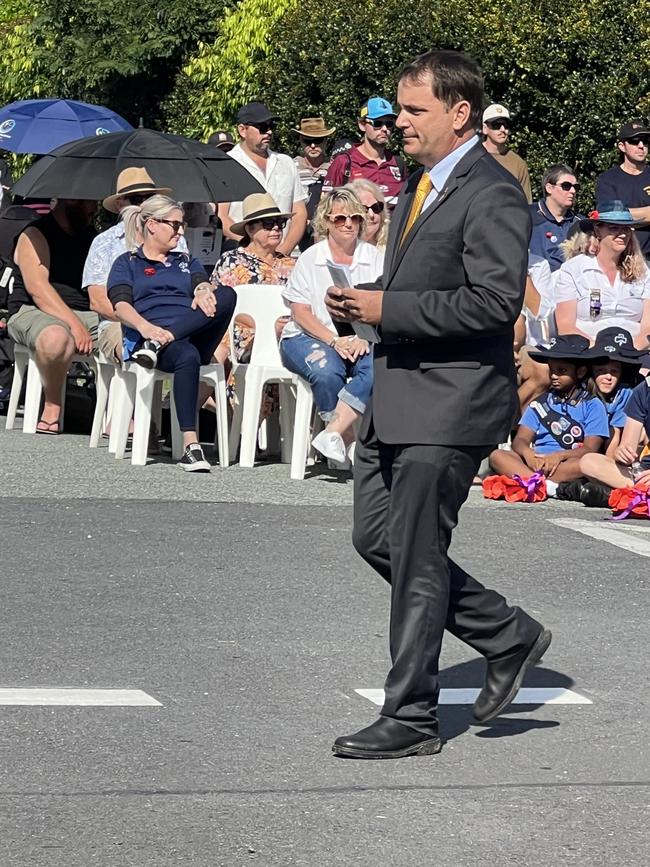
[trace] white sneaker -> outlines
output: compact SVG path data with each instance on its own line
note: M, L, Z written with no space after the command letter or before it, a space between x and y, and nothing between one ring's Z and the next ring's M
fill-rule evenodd
M323 430L312 440L312 446L324 456L341 464L345 463L347 457L345 444L340 434L335 432L330 432Z
M356 440L347 448L347 456L349 461L352 466L354 466L355 449L356 445Z

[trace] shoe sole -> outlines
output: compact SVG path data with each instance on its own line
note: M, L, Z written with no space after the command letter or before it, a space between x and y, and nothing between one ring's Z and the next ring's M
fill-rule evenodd
M520 689L526 674L529 669L539 663L542 659L552 640L552 633L548 629L543 629L531 649L528 655L524 660L515 678L511 687L506 696L498 706L492 711L486 715L478 717L474 713L475 719L480 722L486 722L498 716L512 701Z
M210 466L190 466L180 465L184 472L199 472L208 473L212 470Z
M131 360L146 369L154 369L157 364L157 359L147 355L133 355Z
M441 752L443 744L442 740L438 738L434 738L400 750L386 751L371 751L359 750L334 744L331 749L334 755L346 758L352 758L372 760L375 759L394 759L412 756L425 756L437 754Z

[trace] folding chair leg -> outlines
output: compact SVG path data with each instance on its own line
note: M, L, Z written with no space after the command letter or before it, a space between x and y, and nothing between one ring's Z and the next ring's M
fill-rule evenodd
M147 461L148 444L151 421L151 411L154 394L155 384L154 376L147 370L143 368L139 368L136 374L137 384L135 398L135 404L134 427L132 449L132 465L145 466Z
M296 378L296 405L293 429L293 438L290 475L292 480L303 480L310 443L311 421L313 406L313 398L310 386L300 378Z
M34 359L30 357L27 367L27 379L23 420L23 433L35 434L39 417L42 393L42 383L39 370ZM61 431L61 424L59 428Z
M5 430L11 430L14 428L18 405L29 362L29 355L25 352L19 351L15 353L14 366L14 371L8 408L7 413Z
M240 466L249 467L254 466L259 423L259 416L264 382L255 367L249 367L246 374L246 385L241 427Z

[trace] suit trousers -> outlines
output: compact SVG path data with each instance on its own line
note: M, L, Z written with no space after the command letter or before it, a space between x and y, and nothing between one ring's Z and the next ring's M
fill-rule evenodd
M489 659L505 658L533 642L542 626L519 608L510 606L501 595L484 587L447 556L452 532L482 458L490 451L488 447L458 447L435 445L390 445L379 442L371 422L368 431L356 443L354 475L354 515L353 544L361 556L391 585L390 650L392 665L385 684L385 702L380 714L429 735L438 734L439 657L445 629Z

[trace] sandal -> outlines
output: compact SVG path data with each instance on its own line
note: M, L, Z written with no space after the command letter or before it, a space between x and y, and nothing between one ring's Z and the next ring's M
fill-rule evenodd
M40 434L49 435L57 435L60 433L59 426L59 419L49 423L43 420L39 421L36 428L36 433Z

